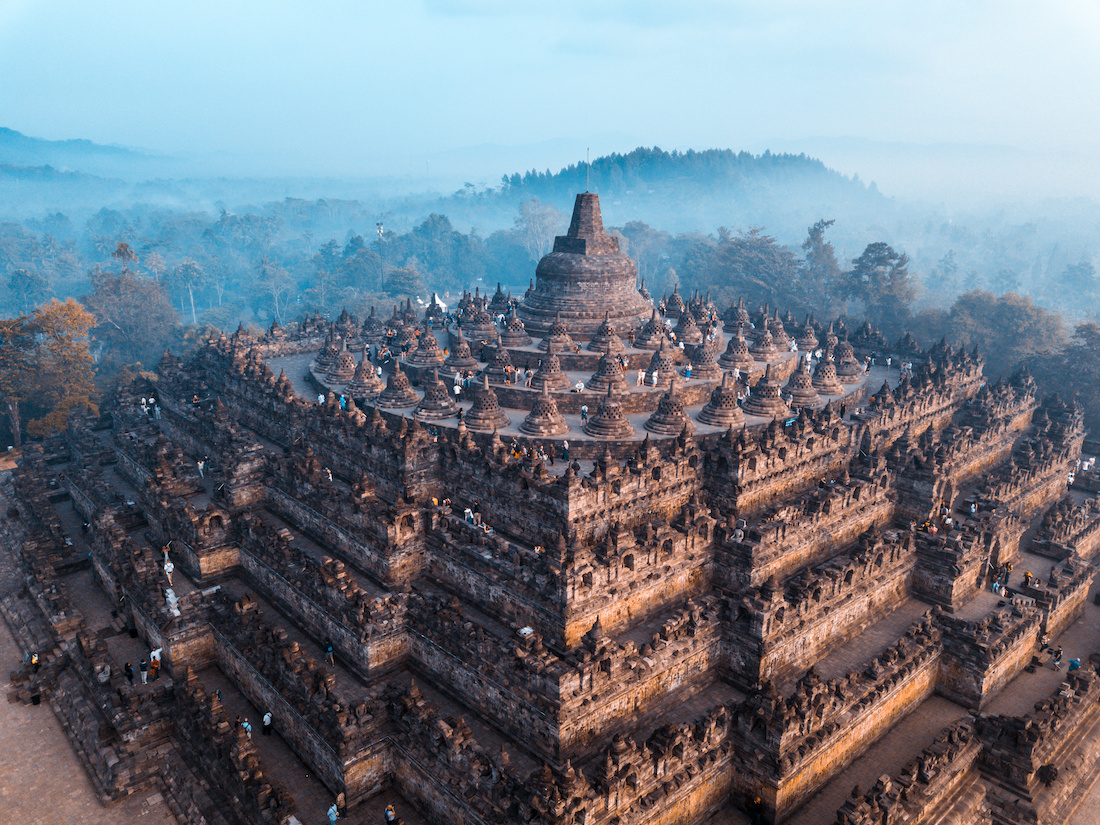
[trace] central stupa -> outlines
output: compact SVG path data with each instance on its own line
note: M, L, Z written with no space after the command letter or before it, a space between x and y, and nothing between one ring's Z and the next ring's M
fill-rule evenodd
M637 290L637 270L634 261L620 251L618 238L605 234L598 197L595 193L584 192L577 195L568 234L556 237L553 251L542 258L537 267L535 285L519 305L517 313L529 334L543 337L559 317L574 340L587 341L597 332L606 317L620 334L639 326L650 316L652 307Z

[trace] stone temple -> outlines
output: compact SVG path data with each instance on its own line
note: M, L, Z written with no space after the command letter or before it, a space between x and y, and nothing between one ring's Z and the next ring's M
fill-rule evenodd
M135 793L160 793L180 824L319 823L335 801L350 822L381 822L388 804L405 823L580 825L1066 823L1089 798L1100 768L1100 708L1093 565L1100 543L1100 505L1079 409L1056 397L1039 399L1029 375L988 383L979 354L884 340L873 328L804 321L740 302L720 313L704 296L666 295L664 318L635 284L635 267L603 229L596 195L584 194L523 301L474 293L449 317L437 305L328 322L315 317L253 338L242 329L125 386L99 419L73 419L63 435L28 449L6 488L5 539L23 567L24 586L0 600L0 610L23 651L39 656L12 672L11 699L50 704L105 804ZM127 675L156 649L162 665L155 682Z
M573 215L567 234L556 238L552 252L544 257L537 266L534 286L519 304L516 313L530 334L545 336L559 318L571 336L587 339L596 333L606 316L615 327L623 331L640 326L649 316L653 306L638 293L636 264L620 251L618 238L605 233L597 194L587 193L577 194Z

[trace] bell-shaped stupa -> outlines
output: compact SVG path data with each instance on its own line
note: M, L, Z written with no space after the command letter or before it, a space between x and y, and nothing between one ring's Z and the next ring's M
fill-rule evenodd
M497 396L489 384L487 378L483 378L483 383L479 391L475 392L472 406L463 419L466 427L473 430L482 431L491 431L509 426L510 420L500 406Z
M535 285L519 304L517 312L530 335L545 336L560 313L569 335L576 341L587 341L595 334L606 316L620 332L640 326L648 316L651 308L637 291L637 269L635 263L619 249L619 238L605 234L598 197L594 192L577 194L571 222L566 235L557 237L552 252L542 258L537 267Z
M776 373L775 364L768 366L764 377L753 386L749 396L743 403L743 413L751 415L774 418L785 418L790 416L790 409L781 398L781 385Z
M396 362L393 372L389 378L386 387L374 401L377 406L392 408L414 407L420 402L420 395L411 387L408 376L401 370L400 362Z
M534 400L531 410L519 427L522 432L543 437L555 436L566 433L569 428L564 418L560 413L554 399L544 384L542 391Z
M714 389L708 402L698 414L698 420L706 425L727 427L742 424L744 420L743 413L738 402L736 382L732 379L732 373L724 373L722 383Z
M584 432L594 437L604 439L623 439L633 437L634 429L630 422L623 413L621 404L613 394L613 390L609 388L606 394L599 401L595 412L583 426Z
M413 413L415 419L429 421L438 421L448 419L456 415L458 411L458 407L447 385L439 379L437 369L433 368L428 378L424 383L425 394L418 404Z

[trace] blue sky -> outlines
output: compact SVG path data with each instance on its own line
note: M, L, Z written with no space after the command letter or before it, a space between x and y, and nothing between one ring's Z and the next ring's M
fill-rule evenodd
M667 148L801 149L842 167L860 160L848 137L878 145L989 147L1018 155L1037 169L1068 176L1065 184L1088 190L1096 174L1073 175L1072 164L1095 155L1100 114L1100 4L1091 0L968 2L714 2L710 0L524 2L520 0L428 0L382 3L359 0L175 2L0 0L0 124L46 139L78 137L172 153L223 154L245 171L345 175L451 171L556 167L582 157L652 144Z

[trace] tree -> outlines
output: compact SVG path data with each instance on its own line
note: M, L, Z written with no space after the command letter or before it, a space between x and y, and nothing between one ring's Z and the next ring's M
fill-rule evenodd
M424 296L426 291L424 283L419 271L417 259L414 257L407 260L405 266L390 271L386 286L386 293L395 296L399 295L413 297Z
M202 288L206 277L204 271L194 259L186 259L172 271L169 281L170 286L180 297L181 315L184 311L183 296L185 292L190 301L191 323L197 324L194 296L195 291Z
M146 253L144 258L146 268L152 276L154 281L159 283L166 270L166 264L162 256L155 251Z
M1028 366L1035 377L1041 391L1061 393L1063 397L1074 396L1083 409L1085 427L1093 433L1100 431L1100 326L1093 321L1077 326L1071 339L1062 350L1042 353L1028 361Z
M289 274L285 269L276 265L266 257L260 260L259 268L259 275L256 286L260 294L270 301L275 320L281 325L287 323L285 315L290 303L292 291L295 285Z
M541 203L537 198L531 198L520 203L520 213L514 222L515 228L520 234L522 242L530 258L537 262L552 249L554 239L565 228L567 216L553 205Z
M8 419L14 445L17 450L22 446L21 406L25 403L33 385L33 352L35 345L35 338L30 319L21 314L18 318L0 320L0 402Z
M339 247L335 240L328 240L313 256L314 274L313 285L309 291L317 296L319 306L323 312L327 307L327 298L333 282L339 270L340 262Z
M890 340L904 332L912 313L910 308L916 295L916 283L908 271L909 256L897 252L884 242L876 242L868 245L860 256L852 261L853 269L843 275L843 294L862 301L867 318L880 327Z
M958 297L952 307L948 320L948 338L954 343L968 348L976 346L987 360L987 374L995 378L1009 375L1025 360L1060 347L1064 339L1061 316L1034 304L1029 297L1009 292L998 297L987 291L973 290Z
M833 245L825 237L825 231L834 224L835 220L821 219L807 229L807 237L802 246L804 257L801 273L801 301L808 306L816 307L816 311L825 317L831 317L835 314L837 295L840 287L841 273Z
M18 302L20 311L24 313L31 311L37 304L49 296L51 289L49 280L36 270L21 268L14 270L8 283L9 290Z
M942 259L938 262L937 266L940 276L940 283L942 284L944 292L949 295L957 293L957 285L959 266L956 254L953 249L949 249Z
M742 294L755 304L769 303L774 307L782 305L797 310L807 309L796 298L792 290L800 263L794 254L759 227L754 227L734 233L721 226L717 245L713 247L701 242L691 244L681 263L680 273L687 285L710 293L720 306L729 306Z
M112 257L121 263L123 273L128 272L130 264L137 261L137 256L128 243L123 242L119 242L115 250L111 253Z
M83 408L96 413L94 375L94 362L89 350L89 332L95 325L95 317L80 304L71 298L62 303L55 299L37 309L33 317L33 327L36 333L36 347L33 359L34 376L30 386L35 387L30 406L42 416L28 423L27 430L31 435L40 436L63 429L72 410Z
M656 285L656 278L669 267L669 249L672 239L669 233L657 230L642 221L629 221L620 230L627 242L625 252L631 256L637 264L639 277L646 279L650 285Z
M178 316L161 285L147 278L128 273L116 274L96 271L92 273L93 292L84 299L87 308L95 315L97 322L94 332L96 339L106 347L108 361L119 364L139 362L146 367L154 366L179 322Z
M1067 264L1061 276L1060 282L1065 292L1066 304L1070 306L1080 306L1080 302L1091 300L1097 291L1098 285L1094 267L1090 260L1085 259L1076 264Z

